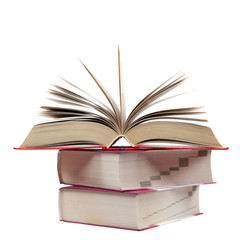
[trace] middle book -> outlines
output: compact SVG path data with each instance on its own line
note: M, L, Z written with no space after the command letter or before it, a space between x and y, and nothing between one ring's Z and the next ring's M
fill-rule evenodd
M164 150L159 150L133 150L129 151L125 150L114 151L84 150L60 150L58 154L58 171L60 183L74 185L95 187L118 190L122 191L126 190L144 188L177 185L194 185L212 182L211 166L210 162L211 158L211 150L199 150L195 149L189 150L184 149Z

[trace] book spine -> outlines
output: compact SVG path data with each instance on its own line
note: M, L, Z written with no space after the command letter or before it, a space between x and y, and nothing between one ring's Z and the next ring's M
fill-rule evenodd
M61 200L60 196L61 192L59 189L58 194L58 210L59 216L59 220L62 221L61 207Z
M58 176L60 184L64 184L63 183L61 172L61 150L58 151L57 160L57 166Z

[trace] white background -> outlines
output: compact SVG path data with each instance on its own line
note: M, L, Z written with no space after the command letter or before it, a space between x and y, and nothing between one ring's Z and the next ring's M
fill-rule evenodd
M239 172L240 168L238 148L239 124L239 88L240 76L239 72L240 44L239 27L240 19L238 1L159 1L131 1L104 1L80 1L10 1L0 2L0 55L1 107L1 180L0 203L1 239L42 239L46 238L67 239L94 238L103 239L122 238L155 239L198 239L228 237L239 240ZM56 165L56 151L17 151L12 149L20 144L30 129L37 121L38 109L44 100L46 91L50 84L54 83L59 75L70 80L78 80L78 74L83 74L79 81L80 86L86 81L87 76L77 58L82 59L103 84L115 95L117 79L117 63L116 54L118 43L121 49L122 72L125 85L130 90L126 91L127 103L136 102L144 89L146 93L168 77L179 70L185 71L194 85L201 93L203 104L207 107L209 123L222 145L230 147L230 151L214 151L212 160L213 174L216 185L205 186L201 187L201 210L204 215L146 231L138 232L74 224L63 223L58 220L58 190L60 186L57 176Z

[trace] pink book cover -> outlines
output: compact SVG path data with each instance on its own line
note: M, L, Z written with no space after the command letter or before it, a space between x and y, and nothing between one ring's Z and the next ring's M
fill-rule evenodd
M71 189L88 190L106 192L114 192L127 194L131 194L135 195L148 193L157 191L159 190L147 188L121 191L108 189L98 188L93 187L77 186L69 186L60 188L60 192L61 190L62 189ZM94 226L105 227L120 229L127 230L139 231L143 231L149 229L150 229L161 226L161 224L158 224L153 225L146 228L138 229L129 228L115 227L117 226L102 225L89 223L81 222L67 221L60 219L60 221L64 222L82 224ZM204 214L202 213L198 213L193 215L191 216L198 216ZM175 222L182 220L183 219L179 219L177 220L172 221ZM162 225L164 225L167 223L163 223Z
M134 189L130 190L126 190L122 191L118 190L108 189L95 187L81 186L68 186L60 188L60 190L63 189L68 189L85 190L97 191L104 192L110 192L130 194L136 195L141 194L153 192L157 192L159 190L148 188Z
M59 219L61 220L59 221L70 223L81 224L93 226L104 227L119 229L127 230L138 231L142 231L154 228L161 226L161 225L162 224L159 224L153 225L146 228L139 229L127 228L118 227L114 226L104 225L93 224L89 223L79 222L67 221ZM199 213L192 215L193 216L199 216L203 214L204 213ZM175 222L182 220L184 219L179 219L174 221ZM163 225L167 224L168 223L163 223L162 225ZM190 215L189 217L191 217Z

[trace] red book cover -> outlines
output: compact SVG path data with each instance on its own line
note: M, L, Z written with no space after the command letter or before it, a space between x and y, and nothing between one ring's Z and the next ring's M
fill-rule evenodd
M114 151L118 152L123 151L138 151L157 150L226 150L230 149L228 147L222 148L210 148L190 147L167 147L145 146L125 147L112 147L108 148L104 146L89 146L85 147L66 147L46 148L18 148L14 147L15 150L75 150L87 150L106 151Z

